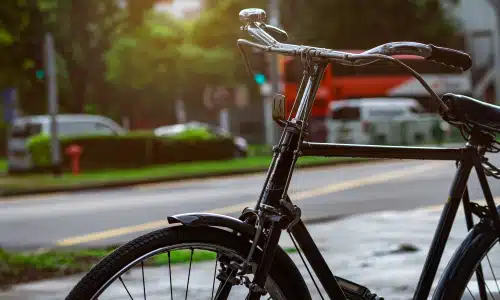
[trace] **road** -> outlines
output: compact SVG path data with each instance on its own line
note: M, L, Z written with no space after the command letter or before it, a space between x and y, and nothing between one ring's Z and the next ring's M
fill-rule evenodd
M143 233L166 225L165 216L196 211L219 213L235 216L246 206L250 206L257 200L264 178L262 174L204 180L197 180L174 183L149 185L106 191L67 193L21 197L0 202L0 247L11 249L34 249L55 247L82 247L123 243ZM289 194L294 202L302 208L304 220L314 220L384 210L404 210L442 204L446 199L455 169L454 162L443 161L404 161L400 160L336 167L325 167L295 171ZM472 172L470 184L471 199L478 199L482 196L476 177ZM500 185L490 178L493 196L500 196ZM500 166L500 155L491 156L492 162Z

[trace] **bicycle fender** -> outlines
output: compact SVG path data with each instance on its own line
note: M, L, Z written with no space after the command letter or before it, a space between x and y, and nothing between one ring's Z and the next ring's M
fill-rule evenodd
M256 230L252 225L245 223L239 219L223 215L208 213L187 213L166 217L170 226L182 226L203 227L205 226L223 228L231 230L236 234L240 234L250 242L251 242L255 234ZM305 281L296 265L289 255L284 250L280 245L277 245L273 263L287 274L289 274L290 282L293 282L298 290L297 299L304 300L311 300L311 297ZM260 238L258 249L256 250L262 252L264 239Z
M252 226L243 222L236 218L218 214L206 213L187 213L167 217L168 224L181 224L185 226L206 226L221 227L234 230L234 231L253 237L255 233L256 229Z

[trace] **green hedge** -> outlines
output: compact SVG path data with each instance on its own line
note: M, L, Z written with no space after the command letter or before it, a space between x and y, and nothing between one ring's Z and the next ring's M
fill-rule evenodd
M142 167L157 164L168 164L191 161L224 160L232 158L234 153L234 146L230 138L222 138L202 136L187 133L185 137L165 138L157 137L148 132L138 132L120 136L93 135L72 137L60 137L61 149L63 156L63 168L67 169L70 165L70 158L64 153L68 146L76 144L84 148L80 162L81 168L85 170L94 169L125 168ZM45 168L50 166L50 137L41 135L30 139L28 146L30 150L36 168Z

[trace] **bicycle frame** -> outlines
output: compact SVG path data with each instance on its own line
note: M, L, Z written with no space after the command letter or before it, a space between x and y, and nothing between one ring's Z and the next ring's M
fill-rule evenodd
M282 231L287 228L303 252L330 299L347 299L336 279L320 252L304 223L300 219L289 227L290 223L283 226L275 226L280 224L276 211L285 211L284 207L286 203L291 204L292 200L286 194L296 160L300 156L317 156L430 160L442 160L457 161L458 168L454 178L436 230L414 295L414 300L427 299L460 204L463 198L468 228L472 228L472 219L467 190L467 182L473 166L476 170L489 210L496 212L494 200L481 163L483 153L475 146L469 143L464 148L449 148L357 145L305 142L302 135L304 126L301 130L285 127L280 140L280 144L275 147L274 155L266 177L265 183L255 210L262 217L270 217L271 221L266 223L269 230L263 257L257 269L253 282L262 287ZM326 63L317 63L309 72L305 74L300 85L296 100L301 99L294 121L299 127L306 123L310 113L318 87L326 66ZM258 293L251 291L249 299L259 299ZM498 220L494 220L495 225L500 229Z

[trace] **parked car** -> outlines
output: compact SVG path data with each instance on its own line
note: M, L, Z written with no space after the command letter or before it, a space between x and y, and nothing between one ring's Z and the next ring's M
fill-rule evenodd
M41 134L50 135L51 130L50 127L51 122L50 115L36 115L32 116L27 116L16 118L10 131L7 141L7 145L8 153L7 153L9 173L23 171L28 171L33 168L33 163L28 147L28 139L36 135ZM118 135L126 133L126 130L109 118L97 115L77 114L61 114L56 117L57 130L59 136L73 136L89 134Z
M413 144L425 142L431 140L431 127L435 118L433 115L424 113L424 109L416 99L408 98L367 98L340 100L330 103L330 115L327 120L328 134L328 141L336 143L379 144Z
M210 124L194 121L185 123L163 126L154 129L154 134L157 136L174 136L193 129L203 129L212 134L219 136L232 137L233 141L234 148L234 157L246 157L248 154L248 143L246 139L239 136L235 136L219 127Z

